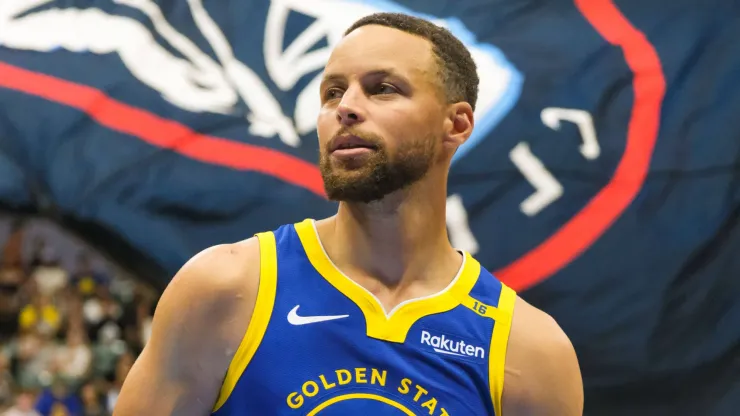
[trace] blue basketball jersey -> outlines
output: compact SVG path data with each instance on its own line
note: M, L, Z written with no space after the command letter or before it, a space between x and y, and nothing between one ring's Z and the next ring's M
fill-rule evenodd
M294 225L285 225L273 232L258 234L260 245L261 273L255 309L248 328L227 372L213 414L218 416L269 415L345 416L350 415L501 415L505 355L516 294L480 267L479 263L466 252L460 272L445 290L427 297L406 301L387 313L375 296L342 273L330 260L320 242L312 219Z

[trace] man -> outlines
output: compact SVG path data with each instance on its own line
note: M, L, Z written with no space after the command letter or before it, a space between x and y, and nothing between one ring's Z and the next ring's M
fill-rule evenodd
M336 216L319 221L308 220L234 244L211 247L193 258L178 272L163 296L155 314L151 339L125 381L114 415L346 415L544 415L573 416L582 414L582 385L576 355L567 337L550 317L524 302L487 272L470 255L452 249L445 230L446 182L453 152L471 135L478 84L475 65L465 47L447 31L420 19L398 14L377 14L358 20L331 54L320 89L322 107L318 120L320 166L328 196L340 202Z

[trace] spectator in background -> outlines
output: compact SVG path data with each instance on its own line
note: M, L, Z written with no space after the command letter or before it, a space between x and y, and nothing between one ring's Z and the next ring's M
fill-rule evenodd
M9 407L13 402L14 384L12 374L10 370L10 361L4 351L0 351L0 410Z
M87 328L89 339L98 341L103 330L116 332L116 338L122 338L123 329L120 321L122 316L122 310L121 306L112 296L106 286L101 286L97 288L96 295L87 299L84 303L83 308L84 321Z
M11 223L10 234L3 248L2 258L4 263L9 267L22 267L22 249L24 237L24 222L20 219L16 219Z
M94 270L92 266L92 262L89 253L82 251L77 257L77 263L75 269L71 277L71 283L76 289L81 296L86 297L94 295L97 289L102 286L107 286L109 282L108 276L104 273Z
M90 347L86 342L86 337L81 322L71 324L67 331L66 340L66 344L60 346L57 351L56 357L56 368L64 382L73 389L77 389L81 385L83 380L90 374L92 361L92 351Z
M67 271L63 269L57 259L51 259L33 269L31 276L35 283L39 293L42 295L53 297L57 292L67 286L69 279Z
M147 343L151 335L151 331L153 315L153 301L145 301L137 304L137 318L139 342L139 348L142 349Z
M114 328L110 327L101 331L97 342L93 345L94 361L94 367L93 372L94 376L111 382L115 381L116 366L121 356L127 352L127 346L120 338L120 333Z
M13 266L11 262L6 262L4 259L0 261L0 340L6 339L18 332L19 329L18 324L21 307L24 301L22 291L23 287L27 280L23 268L17 265Z
M152 317L154 312L156 301L156 296L151 290L140 284L134 286L134 296L132 300L124 304L123 313L119 322L124 330L124 336L127 343L137 355L142 350L144 346L148 341L151 331Z
M22 254L22 249L24 236L23 223L21 220L14 220L11 224L10 236L3 246L2 255L0 258L0 340L7 338L18 330L17 325L18 317L22 300L21 292L22 288L26 281L26 274L23 267Z
M42 416L39 412L34 409L34 402L35 400L33 394L29 392L22 392L17 395L15 402L15 405L3 413L2 412L2 416Z
M71 270L65 270L60 264L69 264L69 258L62 259L55 254L55 249L41 236L34 238L31 258L21 259L21 250L24 234L20 222L16 222L9 240L0 242L0 380L0 416L60 416L64 415L107 416L112 412L123 381L149 336L152 316L159 294L145 284L94 268L91 252L83 249L79 253Z
M105 416L108 414L103 404L103 399L95 385L89 382L82 387L80 395L82 400L83 410L83 416Z
M55 335L59 329L62 322L60 312L54 304L50 295L42 293L32 297L32 302L26 305L21 309L19 317L19 328L21 332L26 332L33 329L43 334L51 335Z
M53 296L61 289L68 285L69 275L67 271L62 268L54 248L48 245L42 236L36 236L33 241L32 255L31 260L28 266L29 274L36 284L37 289L41 295Z
M15 381L21 388L31 390L40 388L48 384L51 380L53 375L55 358L57 348L52 337L49 334L41 333L32 329L21 334L11 345L12 356L15 362Z
M82 402L80 400L61 378L56 378L53 382L51 387L43 390L36 403L36 410L43 416L83 416L83 410Z
M111 386L108 390L106 397L106 407L108 412L112 413L118 398L122 386L124 381L135 361L135 358L129 351L121 355L116 365L115 378Z

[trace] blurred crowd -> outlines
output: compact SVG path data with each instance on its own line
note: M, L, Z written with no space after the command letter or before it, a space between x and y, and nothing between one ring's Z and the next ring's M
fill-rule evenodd
M21 223L15 223L6 241L0 241L3 248L0 267L0 416L99 416L111 414L121 385L135 359L147 341L157 293L144 283L117 276L113 273L92 266L90 251L81 250L75 256L72 267L64 267L52 247L42 238L34 238L30 256L22 253L24 231Z

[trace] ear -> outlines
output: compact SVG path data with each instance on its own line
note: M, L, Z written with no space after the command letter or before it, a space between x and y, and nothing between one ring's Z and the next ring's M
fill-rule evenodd
M474 115L473 110L470 104L466 102L460 102L449 105L447 112L447 117L445 121L445 129L446 133L444 143L456 149L460 146L465 143L472 133L474 126Z

